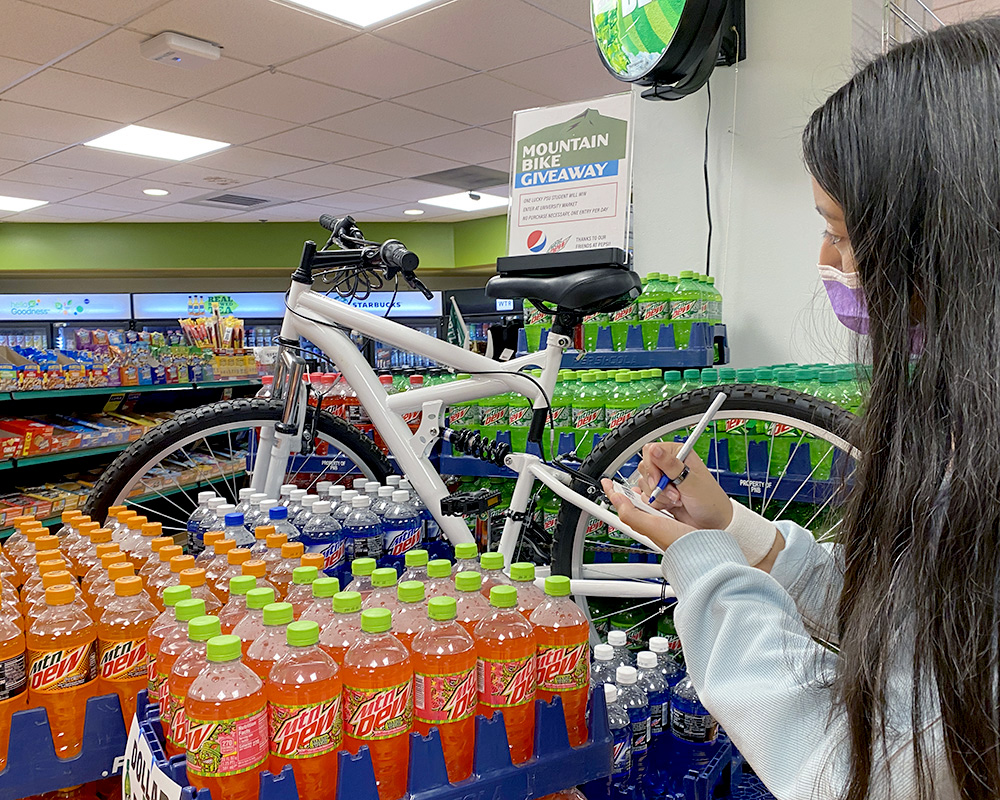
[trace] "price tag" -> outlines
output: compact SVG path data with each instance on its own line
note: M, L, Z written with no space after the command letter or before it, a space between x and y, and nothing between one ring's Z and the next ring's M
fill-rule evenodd
M103 409L105 413L113 412L119 410L120 407L126 396L125 393L115 393L109 397Z

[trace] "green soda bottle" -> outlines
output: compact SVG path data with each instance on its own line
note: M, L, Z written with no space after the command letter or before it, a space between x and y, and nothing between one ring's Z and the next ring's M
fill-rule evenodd
M774 385L774 378L773 369L770 367L759 367L752 371L756 374L753 382L763 385Z
M480 409L479 402L475 401L464 401L466 402L456 403L451 405L448 410L449 426L454 429L475 428L480 425ZM456 380L467 380L471 378L471 375L467 373L461 373L456 376Z
M853 413L858 413L862 400L862 395L858 384L854 377L854 373L850 367L843 367L839 369L839 380L842 397L841 406Z
M680 280L671 293L670 302L670 317L674 327L675 344L679 348L686 348L690 342L691 325L695 322L704 321L702 314L702 293L701 284L696 280L694 271L681 271Z
M657 346L660 328L661 324L669 324L670 320L671 286L662 280L660 273L649 273L647 284L637 303L638 307L638 314L642 329L644 346L646 350L655 350Z
M714 368L708 368L701 370L701 382L703 386L714 386L719 384L719 370Z
M682 373L677 370L669 370L664 372L662 385L660 389L661 399L667 400L684 391L683 384Z
M719 422L725 427L724 436L728 442L729 470L736 473L745 473L747 468L748 446L756 427L756 421L745 419L727 419ZM755 384L756 374L754 369L742 369L736 371L736 382L740 384Z
M510 395L505 393L485 398L478 401L479 409L479 423L484 434L489 438L495 438L495 434L500 430L506 428L509 414Z
M839 387L838 369L834 368L821 369L818 374L819 384L816 392L816 396L837 406L841 400L841 393Z
M616 374L614 387L606 402L606 426L613 431L620 427L633 418L640 408L640 400L636 393L632 391L630 386L632 379L628 372Z
M683 382L681 388L681 393L695 390L702 387L701 371L697 369L687 369L683 371Z
M523 452L526 447L528 434L532 417L532 405L530 400L519 393L513 392L507 394L508 402L508 417L507 422L511 435L511 444L516 452ZM540 371L532 370L531 373L537 380L540 376Z
M715 285L716 281L714 277L708 276L707 283L710 295L709 317L708 321L714 324L721 324L723 317L723 298L721 293Z
M572 401L571 410L573 426L577 439L578 454L583 458L593 449L593 435L596 429L603 429L606 425L606 417L605 396L597 381L597 376L594 372L584 373Z
M669 606L666 612L659 620L657 626L657 634L662 637L667 639L670 653L679 665L684 666L684 658L680 640L675 627L673 616L676 604Z
M661 372L657 369L649 368L641 372L642 376L641 387L641 407L645 408L658 402L662 399L660 393L660 389L662 385Z
M796 371L794 384L791 388L803 393L816 396L819 389L819 383L816 369L810 368L804 368Z
M626 344L629 327L637 322L638 316L638 308L637 301L633 301L623 308L607 314L607 324L611 330L613 347L614 351L624 351ZM643 291L647 284L643 283Z
M718 384L735 384L737 381L737 370L730 368L718 368Z
M551 317L536 307L531 302L526 300L523 305L524 321L524 326L528 352L535 352L539 351L541 333L542 329L549 326L551 322Z
M646 608L635 608L622 611L610 618L610 630L623 630L626 634L626 645L634 654L644 649L645 633L643 629L643 621L648 614L644 614ZM629 541L628 537L624 537Z

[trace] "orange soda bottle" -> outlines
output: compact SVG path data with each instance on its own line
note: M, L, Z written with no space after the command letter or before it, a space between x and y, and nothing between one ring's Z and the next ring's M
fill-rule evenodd
M261 526L256 526L254 530L254 536L255 540L251 548L251 559L260 559L267 551L267 536L277 533L273 525L263 525Z
M334 619L333 597L339 590L339 582L338 578L323 577L317 579L311 584L312 602L301 614L300 619L313 621L317 623L321 631Z
M488 599L492 587L496 585L511 585L511 581L504 573L504 557L502 553L496 552L484 552L480 557L480 566L482 573L481 593Z
M281 560L269 575L270 581L275 586L278 593L279 599L283 600L288 592L293 580L293 570L298 566L304 550L302 542L287 542L281 546Z
M512 585L493 586L490 599L493 614L477 623L474 633L478 657L477 676L479 699L479 713L489 718L496 712L503 713L512 762L519 765L532 756L535 717L536 671L536 641L532 627L517 610L517 591Z
M457 620L471 636L475 637L474 631L478 623L492 614L492 610L488 601L480 593L482 576L480 572L465 571L458 573L455 577L455 584L457 611Z
M166 638L178 625L176 618L175 608L178 602L190 598L190 587L174 586L167 589L164 593L165 610L155 620L147 634L147 698L150 703L158 703L160 695L160 687L156 672L156 666L159 650Z
M127 524L128 520L138 515L136 511L132 510L126 508L116 513L114 523L106 526L112 528L112 540L121 544L127 535L129 530Z
M17 572L12 563L9 559L2 545L0 545L0 577L9 582L13 585L16 584Z
M60 537L61 541L60 549L71 566L71 571L75 571L77 563L73 553L79 552L76 548L80 546L90 548L91 544L91 537L95 531L102 530L99 524L81 516L73 520L73 524L66 536ZM110 531L108 531L109 537L107 541L110 541Z
M273 571L282 560L281 551L282 546L287 542L287 535L283 533L271 533L265 539L267 548L266 552L260 557L267 566L267 574L269 578Z
M180 585L180 574L184 569L194 568L195 562L194 556L188 555L179 555L171 558L168 564L169 572L164 576L162 572L157 571L147 579L144 583L151 600L162 613L165 607L163 600L163 593L168 586ZM155 578L154 582L149 581Z
M100 555L106 552L115 552L120 550L120 545L111 541L111 530L107 528L99 528L90 532L86 539L81 538L80 542L69 550L66 554L75 575L79 578L84 578L92 567L100 563Z
M259 780L258 773L268 759L269 732L267 707L263 683L241 660L240 639L232 635L220 635L207 642L207 665L190 686L184 703L187 720L187 773L192 785L198 789L209 789L214 800L257 800Z
M92 605L94 598L101 590L107 586L107 570L114 564L127 562L127 555L119 550L104 552L100 557L100 562L90 569L80 585L84 599L88 605Z
M62 524L60 528L56 531L56 535L60 538L63 547L68 549L72 544L79 540L80 535L79 530L79 524L92 521L90 517L86 515L79 509L68 511L63 511L60 516ZM98 523L97 527L101 527Z
M98 643L98 690L100 694L118 693L126 726L130 724L135 711L137 693L147 687L148 677L146 635L159 614L143 591L141 578L133 575L115 580L115 596L103 611L97 625Z
M207 531L203 537L203 542L204 548L196 557L196 566L206 568L214 560L216 553L214 547L215 543L224 538L225 534L221 531Z
M152 594L157 594L160 588L170 584L170 562L173 558L178 557L183 555L183 548L177 545L172 544L161 547L157 554L158 562L153 570L148 576L146 584L150 589Z
M107 584L102 586L100 592L96 594L90 608L90 615L96 624L100 619L104 611L115 596L115 582L120 578L134 576L134 566L128 561L113 563L107 570Z
M218 597L210 591L206 581L205 569L197 568L188 568L181 571L178 575L181 584L191 587L192 597L205 600L207 614L216 616L223 606Z
M203 672L207 664L206 644L209 639L221 635L218 618L213 615L192 618L188 624L188 647L176 659L165 684L161 688L160 708L161 712L161 722L165 736L165 750L168 758L184 753L186 749L188 726L185 708L185 701L188 690L196 677Z
M589 621L582 611L570 597L570 579L565 576L548 576L545 581L546 601L539 605L528 619L536 636L537 697L548 702L558 695L561 699L571 746L578 747L586 742L588 735L586 716L590 677Z
M425 585L425 595L428 601L434 597L445 596L456 597L454 582L451 577L452 567L451 562L445 559L436 559L428 562L427 569L428 579Z
M21 609L23 614L28 614L31 607L44 602L45 589L50 585L57 585L50 582L46 583L45 579L47 575L54 573L65 573L69 576L68 580L60 581L64 583L73 583L75 578L68 572L68 567L62 558L43 561L38 565L39 572L22 588L21 595L23 599Z
M473 765L475 726L474 718L477 708L476 648L472 638L456 620L456 601L452 596L433 597L426 605L430 624L415 636L410 647L414 673L414 730L426 736L432 726L438 726L449 781L455 783L470 777Z
M430 626L424 594L424 584L420 581L413 580L400 583L397 588L398 609L393 613L393 634L412 652L412 641L417 634Z
M29 599L29 604L23 617L29 621L35 618L45 608L45 590L51 586L66 584L74 585L74 578L66 569L55 571L47 571L42 577L42 584ZM86 613L88 609L80 594L76 591L72 606Z
M373 608L362 611L362 635L345 653L342 668L344 720L344 748L355 755L363 744L370 750L380 800L399 800L407 791L407 765L409 761L409 735L413 720L413 670L408 651L391 632L391 612L384 608Z
M268 604L264 607L262 616L263 632L251 643L243 660L244 664L252 670L266 684L272 665L288 652L286 640L286 628L294 620L292 606L286 602Z
M299 619L304 611L312 602L312 583L318 578L319 572L316 566L300 566L293 569L292 574L292 584L284 600L292 605L295 619ZM302 561L314 554L322 560L322 554L317 553L313 554L303 554Z
M264 632L263 619L263 611L264 607L275 602L275 594L273 589L267 588L255 588L247 592L246 598L247 612L233 630L233 635L240 637L242 644L242 651L245 656L251 644Z
M357 592L350 591L336 593L333 598L333 619L322 629L319 644L335 661L339 665L343 665L344 655L361 637L361 595Z
M97 685L96 629L91 619L77 608L71 608L76 592L75 587L67 583L46 589L46 607L31 623L26 637L29 703L33 707L46 708L57 756L64 758L76 755L81 748L86 700L98 694Z
M254 577L256 580L256 588L269 588L274 589L277 596L277 589L267 578L266 563L260 559L252 559L244 562L241 566L241 575ZM230 592L231 590L231 581L230 583Z
M546 599L546 594L534 584L535 578L535 564L528 562L518 562L511 565L510 580L517 590L518 604L518 609L526 618L530 617L531 612Z
M157 538L163 538L162 524L158 522L146 522L140 529L138 537L134 537L131 541L133 546L129 554L131 560L141 576L141 571L146 562L154 557L154 552L152 546L152 541Z
M222 632L230 635L247 612L246 594L256 586L256 579L249 575L241 575L230 579L230 589L229 600L218 613Z
M307 798L335 797L336 791L337 763L342 736L342 686L338 667L331 657L317 646L320 630L316 622L303 620L290 623L286 628L288 654L272 668L266 688L269 710L269 770L277 776L285 764L292 764L299 796Z
M159 558L159 553L162 548L168 546L173 546L174 542L173 538L168 536L162 536L151 539L150 544L151 553L141 568L138 573L144 584L148 588L148 580L158 568L160 563Z
M7 761L7 751L10 735L11 718L13 713L27 708L26 649L24 634L10 619L0 618L0 675L5 677L0 689L0 771Z
M27 544L27 539L24 532L24 528L29 527L33 527L37 520L33 515L18 515L9 521L14 530L4 542L5 553L12 563L15 555L19 553Z
M394 613L398 610L400 605L397 598L397 584L398 578L395 568L376 568L371 574L372 591L362 602L362 609L377 608L385 608Z
M174 608L175 624L170 628L161 645L157 655L153 682L160 711L161 721L170 719L171 711L168 682L174 665L179 657L187 651L190 645L189 636L189 624L193 619L204 616L204 600L188 598L177 602Z
M125 525L126 530L120 539L118 540L123 552L130 556L136 547L141 534L142 526L149 522L147 517L141 515L137 515L127 519Z
M351 581L344 590L358 592L361 596L363 603L373 591L372 576L377 566L376 559L364 557L355 559L351 563Z
M216 554L210 563L205 568L209 587L213 587L218 579L228 566L227 553L236 547L235 540L231 539L223 538L216 541L213 546Z
M209 585L209 589L213 592L223 605L228 600L229 580L241 574L242 564L250 560L250 549L234 547L228 550L226 554L226 566Z

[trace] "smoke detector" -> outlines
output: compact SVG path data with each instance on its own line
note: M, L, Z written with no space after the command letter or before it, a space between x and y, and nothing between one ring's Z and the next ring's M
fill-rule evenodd
M140 54L147 59L168 65L189 69L196 69L221 57L222 47L214 43L167 30L145 41L140 44Z

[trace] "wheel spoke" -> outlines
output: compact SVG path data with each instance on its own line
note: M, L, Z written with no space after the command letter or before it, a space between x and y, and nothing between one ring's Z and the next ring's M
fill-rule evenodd
M775 516L775 519L780 519L781 517L805 486L813 477L817 470L826 458L831 455L833 451L832 445L812 469L807 477L802 482L793 494L785 504L778 512Z
M218 470L222 475L224 481L231 494L232 498L236 500L238 496L238 493L235 486L235 481L231 486L226 474L214 452L212 449L207 437L203 436L201 440L205 445Z
M619 614L656 604L660 604L664 601L659 598L655 598L629 607L625 609L617 609L612 612L595 617L591 617L591 621L595 622L615 616Z
M789 458L784 469L779 477L771 494L762 507L761 516L763 516L771 500L775 498L777 492L784 478L787 474L789 465L793 454L803 442L807 433L803 429L794 448L789 448ZM768 463L768 477L770 477L770 457ZM767 481L765 480L764 489L763 491L766 498L766 489Z

